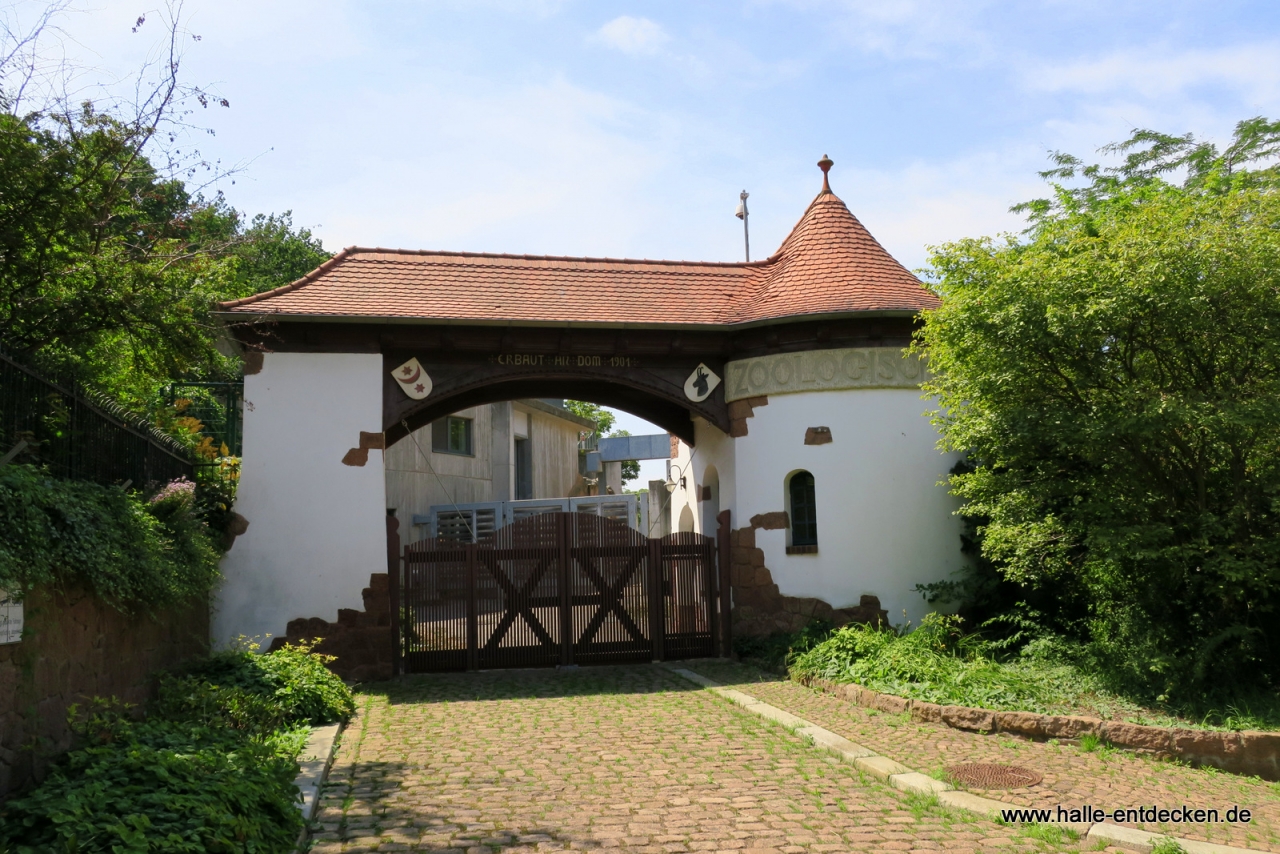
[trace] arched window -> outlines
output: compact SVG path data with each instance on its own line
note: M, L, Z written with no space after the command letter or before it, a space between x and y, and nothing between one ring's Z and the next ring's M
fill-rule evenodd
M788 486L792 547L811 547L815 549L818 543L816 517L815 481L812 474L802 470L791 475Z

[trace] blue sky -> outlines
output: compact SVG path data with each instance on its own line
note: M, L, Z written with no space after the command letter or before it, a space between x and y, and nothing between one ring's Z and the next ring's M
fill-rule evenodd
M1257 114L1280 115L1280 2L1094 2L980 2L923 0L629 3L492 0L393 2L187 0L187 27L203 39L186 50L187 79L215 85L233 104L206 117L218 135L198 140L205 154L249 164L226 195L247 212L293 210L297 222L313 226L330 249L355 244L419 248L719 260L741 257L741 225L732 215L740 189L750 191L754 257L774 251L820 184L814 162L825 152L836 161L832 185L877 237L908 267L924 264L927 244L1018 227L1008 205L1036 194L1049 149L1086 154L1140 125L1225 138L1236 120ZM148 3L99 0L64 18L74 55L104 81L127 75L160 36L155 12L137 35L129 29Z
M205 154L247 167L225 191L232 204L249 212L293 210L296 223L312 226L330 250L353 244L435 249L734 261L742 256L741 223L732 216L740 189L750 191L753 258L775 250L821 184L815 162L824 152L833 158L832 186L884 245L909 268L925 264L928 244L1019 228L1007 207L1037 194L1050 149L1086 155L1140 126L1225 139L1237 120L1256 115L1280 116L1280 3L1270 0L1193 1L763 0L737 3L474 0L357 3L340 0L187 0L187 28L203 38L189 43L184 60L189 81L213 84L233 105L206 117L217 135L198 140ZM152 3L99 0L64 18L72 58L93 69L85 82L119 80L153 48L159 32ZM139 14L151 10L150 21L136 35L129 31Z

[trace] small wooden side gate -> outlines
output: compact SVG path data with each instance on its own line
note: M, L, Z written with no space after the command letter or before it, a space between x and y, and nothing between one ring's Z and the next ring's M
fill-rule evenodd
M717 655L728 644L721 610L728 567L713 538L685 532L651 540L621 521L587 514L551 512L522 519L473 544L443 539L421 541L393 551L397 558L389 561L397 672L411 673L565 665L643 662Z

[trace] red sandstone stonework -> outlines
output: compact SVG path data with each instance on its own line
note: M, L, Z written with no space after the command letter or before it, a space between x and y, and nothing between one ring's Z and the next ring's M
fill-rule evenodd
M771 529L786 527L786 514L780 511L753 516L751 526L732 531L730 535L730 580L733 594L732 631L737 636L763 636L778 632L798 631L814 619L825 619L838 626L853 622L888 625L888 615L875 595L863 595L858 606L837 609L820 599L809 597L793 597L782 595L765 565L764 552L755 545L756 528Z
M889 712L907 713L913 721L944 724L956 729L982 733L1008 733L1039 741L1049 740L1074 741L1085 735L1097 735L1112 745L1163 758L1173 757L1197 766L1210 765L1236 774L1255 775L1267 780L1280 780L1280 732L1229 732L1162 728L1077 716L1060 716L1026 712L1000 712L963 706L943 706L881 693L861 686L834 683L821 679L807 679L802 682L814 689L836 695L854 704Z
M393 640L390 625L389 582L387 573L375 573L370 576L370 586L362 590L365 610L339 609L336 622L329 622L319 617L292 619L287 625L285 638L275 638L270 647L271 652L288 643L321 639L314 651L337 657L328 667L343 679L360 682L390 679L393 674Z

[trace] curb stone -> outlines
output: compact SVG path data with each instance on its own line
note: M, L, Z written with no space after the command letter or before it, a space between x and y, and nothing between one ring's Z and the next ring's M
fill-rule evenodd
M979 814L989 818L997 818L1000 810L1011 808L1011 804L956 790L948 784L920 773L812 723L763 702L743 692L725 687L695 672L679 667L660 665L670 672L723 697L747 711L777 722L810 740L813 745L842 756L860 770L887 782L899 790L936 796L942 805ZM1084 838L1142 852L1150 852L1162 839L1172 839L1188 854L1264 854L1256 850L1222 845L1143 831L1108 822L1089 824L1058 822L1048 823L1078 832Z
M294 781L301 792L301 801L298 805L303 817L304 825L294 850L302 851L309 833L309 827L317 811L319 791L327 775L333 760L338 737L342 729L341 723L312 728L307 744L298 756L299 772Z

